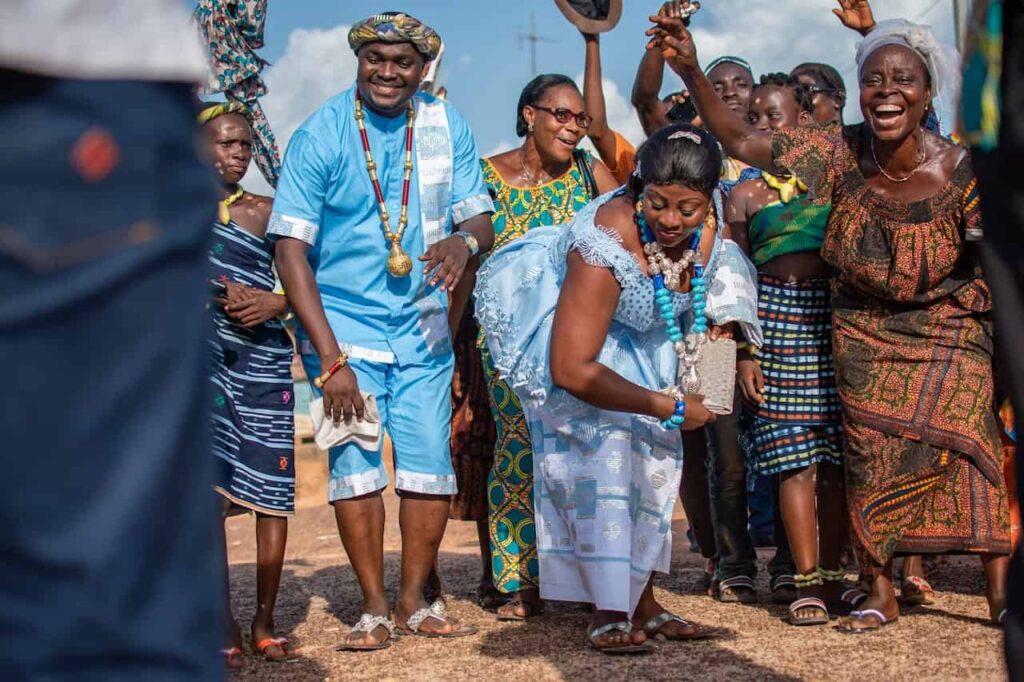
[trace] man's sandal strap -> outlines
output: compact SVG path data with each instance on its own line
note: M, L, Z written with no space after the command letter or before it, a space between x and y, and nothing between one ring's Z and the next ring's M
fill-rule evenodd
M745 588L753 590L755 586L753 580L747 576L739 575L723 580L719 584L719 590L742 588Z
M356 624L351 630L351 632L360 632L370 634L376 628L381 626L385 627L390 635L394 635L395 623L386 616L375 615L368 613L364 613Z

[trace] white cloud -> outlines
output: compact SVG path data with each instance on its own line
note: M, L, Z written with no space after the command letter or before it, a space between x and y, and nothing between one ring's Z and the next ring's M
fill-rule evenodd
M473 58L472 54L468 53L463 53L458 60L459 65L464 66L468 66L473 63Z
M288 44L281 58L264 72L268 93L261 102L282 154L291 136L301 123L327 99L350 86L356 78L357 61L347 42L348 26L339 26L329 29L296 29L289 35ZM243 181L247 189L257 193L271 194L272 190L253 163Z

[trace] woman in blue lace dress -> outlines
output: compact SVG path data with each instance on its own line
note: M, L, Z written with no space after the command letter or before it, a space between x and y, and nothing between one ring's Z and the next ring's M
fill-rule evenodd
M748 340L759 342L753 267L734 244L721 236L713 197L722 159L715 138L687 124L659 130L638 152L639 173L627 187L601 197L579 213L569 227L538 227L492 256L478 276L476 312L496 366L523 403L534 448L535 503L542 598L594 604L589 633L592 646L605 653L649 652L648 636L694 640L709 632L668 612L653 599L652 572L668 572L671 553L671 518L679 485L682 460L681 430L697 429L713 418L698 395L686 395L677 385L677 366L693 366L711 324L725 326L740 323Z

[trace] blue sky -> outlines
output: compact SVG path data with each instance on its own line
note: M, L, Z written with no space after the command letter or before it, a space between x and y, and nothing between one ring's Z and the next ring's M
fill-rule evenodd
M324 99L352 84L355 61L345 42L346 29L355 21L382 10L405 10L433 26L447 44L439 79L449 90L449 98L472 125L481 155L518 145L514 132L515 108L520 90L531 77L529 50L517 37L529 31L532 12L539 35L553 42L540 43L537 50L538 71L583 76L583 41L575 28L564 19L552 0L521 0L517 2L489 2L485 0L406 0L327 2L320 0L269 0L263 56L274 64L265 74L270 90L264 106L283 148L295 127ZM829 0L706 0L693 25L700 60L705 63L722 54L735 54L750 60L756 75L768 71L786 71L801 61L826 61L838 67L850 85L854 85L853 50L859 37L841 26L829 10L837 4ZM643 53L648 14L656 12L661 3L626 0L622 19L614 31L602 36L602 58L610 123L638 143L642 134L627 100L636 68ZM953 41L952 0L877 0L876 19L903 17L933 25L940 40ZM667 72L665 91L678 86L678 78ZM847 119L856 119L860 116L848 106Z

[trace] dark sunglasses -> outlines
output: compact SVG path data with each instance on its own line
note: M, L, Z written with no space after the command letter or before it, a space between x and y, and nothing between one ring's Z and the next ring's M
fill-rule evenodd
M829 96L835 96L838 92L838 88L824 87L815 85L808 88L807 90L811 96L818 94L825 94Z
M577 113L565 108L560 108L554 109L537 105L528 105L535 109L546 112L554 116L557 122L561 124L567 124L570 120L574 119L579 127L584 129L588 128L592 120L590 116L584 112Z

